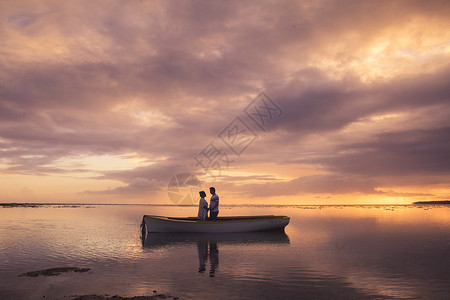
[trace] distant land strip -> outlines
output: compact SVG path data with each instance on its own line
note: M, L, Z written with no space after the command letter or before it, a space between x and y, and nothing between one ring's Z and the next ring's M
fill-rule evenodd
M450 200L442 200L440 201L420 201L414 202L412 203L416 205L419 204L430 204L434 205L436 204L441 205L441 204L445 205L449 205L450 204Z
M76 207L85 206L85 204L68 204L62 203L58 204L54 203L0 203L0 207L34 207L32 208L41 207L53 206L66 207Z

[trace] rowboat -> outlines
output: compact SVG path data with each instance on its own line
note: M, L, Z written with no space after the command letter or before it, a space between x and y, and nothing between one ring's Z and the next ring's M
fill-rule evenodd
M152 232L198 232L245 232L268 231L278 230L283 231L290 221L290 217L286 216L265 215L259 216L243 216L221 217L217 218L217 220L207 220L203 221L193 217L188 217L184 218L180 217L170 217L150 215L144 215L141 226L142 226L143 231Z

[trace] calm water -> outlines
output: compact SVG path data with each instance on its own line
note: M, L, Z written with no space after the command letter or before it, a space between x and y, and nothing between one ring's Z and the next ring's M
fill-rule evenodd
M17 208L0 208L0 299L50 299L70 299L73 295L102 294L127 296L152 295L154 290L184 299L417 299L450 299L450 207L379 206L295 207L221 207L221 215L279 214L292 216L285 234L241 234L211 235L197 234L152 234L142 241L139 226L143 213L176 216L196 215L195 207L141 206L100 206ZM87 273L64 273L58 276L18 277L20 273L56 267L86 267L92 270Z

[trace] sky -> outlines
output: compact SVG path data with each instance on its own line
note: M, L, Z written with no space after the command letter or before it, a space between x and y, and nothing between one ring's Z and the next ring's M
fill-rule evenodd
M0 6L0 202L196 204L199 190L215 186L223 204L408 204L419 200L450 200L450 1L152 1L142 0L116 1L2 0Z

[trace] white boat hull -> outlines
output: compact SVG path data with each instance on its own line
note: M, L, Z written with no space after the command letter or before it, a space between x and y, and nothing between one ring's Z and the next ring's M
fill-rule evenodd
M228 217L221 217L216 220L211 220L201 221L194 218L174 218L161 216L145 215L143 218L143 224L145 227L147 232L224 232L249 232L262 231L283 230L288 225L290 218L286 216L250 216Z

